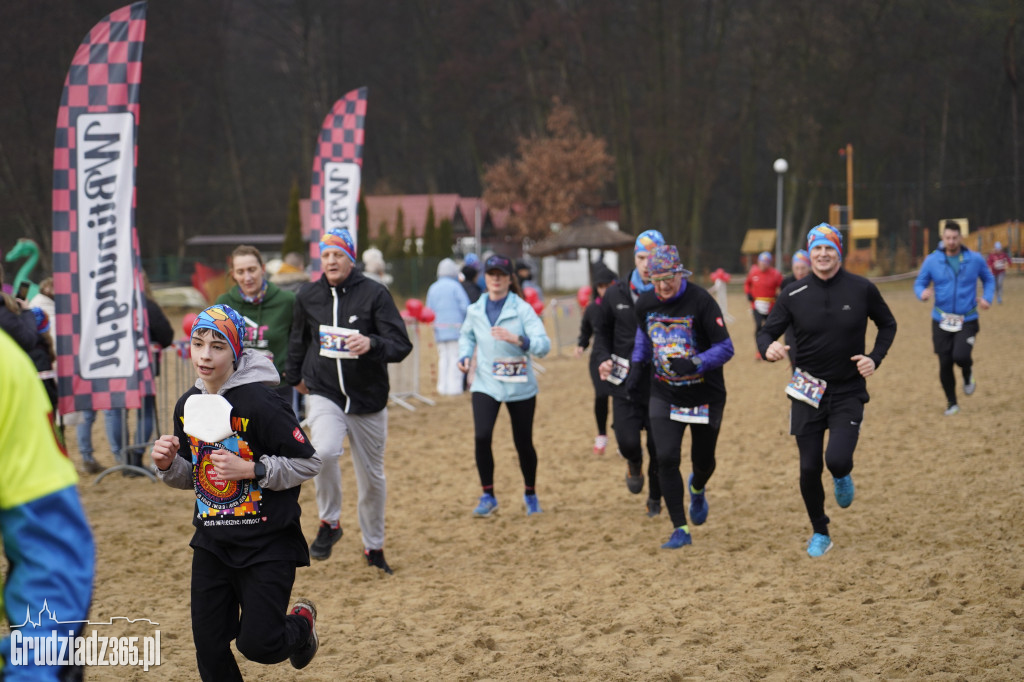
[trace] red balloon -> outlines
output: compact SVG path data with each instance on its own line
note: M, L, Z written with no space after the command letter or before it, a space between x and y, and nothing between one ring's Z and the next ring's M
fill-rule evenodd
M532 287L525 287L524 290L524 296L526 301L532 305L539 300L539 296L537 290Z
M424 306L421 311L419 318L419 321L425 324L432 323L436 317L435 312L431 308Z
M539 301L532 301L531 305L533 309L538 315L542 315L545 308L544 302Z
M198 315L194 313L189 313L184 316L182 324L182 328L184 333L186 337L190 337L191 333L192 327Z
M406 309L412 317L419 319L421 313L424 307L423 303L420 299L411 298L406 301Z
M585 308L589 304L592 293L592 287L589 285L585 285L580 287L577 293L577 301L581 308Z

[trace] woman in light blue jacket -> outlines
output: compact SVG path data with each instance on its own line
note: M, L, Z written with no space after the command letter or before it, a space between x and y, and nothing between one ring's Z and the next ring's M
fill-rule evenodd
M541 512L535 489L537 457L533 444L532 433L538 388L530 356L544 357L550 349L550 342L542 321L530 305L520 295L510 259L495 255L487 259L484 268L487 293L469 307L459 338L459 368L464 372L468 371L474 348L477 353L477 371L471 388L475 437L475 456L483 493L473 513L478 518L491 516L498 507L493 488L494 461L492 447L493 430L501 404L505 403L509 412L514 443L518 454L525 487L524 499L527 516Z

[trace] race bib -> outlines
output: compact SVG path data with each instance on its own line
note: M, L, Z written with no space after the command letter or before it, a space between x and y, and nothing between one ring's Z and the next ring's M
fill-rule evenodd
M500 381L512 383L523 383L528 381L527 366L527 358L524 356L515 358L499 358L494 360L493 365L493 374L496 379Z
M755 311L762 315L766 315L769 314L772 304L772 299L757 298L754 302L754 307Z
M947 313L941 313L942 317L939 323L940 330L941 329L948 332L958 332L963 329L964 315L959 315Z
M791 380L786 389L786 394L793 398L804 402L817 409L827 387L827 382L821 379L816 378L800 369L796 368Z
M709 404L704 405L689 407L683 407L671 406L670 413L670 419L679 422L697 424L709 424Z
M321 356L330 358L351 359L359 357L347 349L346 342L348 337L358 333L356 330L326 325L320 325L319 330L320 352Z
M611 374L606 380L613 385L620 385L626 380L629 370L630 364L630 360L611 354L612 365Z

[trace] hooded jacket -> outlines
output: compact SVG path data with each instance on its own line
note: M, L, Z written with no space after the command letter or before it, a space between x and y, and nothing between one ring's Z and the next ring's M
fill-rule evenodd
M283 382L288 348L289 331L292 322L295 294L281 288L269 281L262 303L256 304L245 301L241 295L240 287L236 285L226 293L217 298L216 303L227 304L242 316L246 323L246 334L243 342L244 348L251 348L265 355L269 353L275 367L281 376L277 382Z
M466 316L466 312L470 302L469 297L458 278L459 271L456 263L452 259L446 258L439 263L437 270L438 279L429 287L426 298L426 305L436 314L433 326L436 341L440 343L458 340L461 326Z
M959 267L959 272L954 271L942 246L927 256L914 283L914 294L919 298L930 282L934 282L934 289L932 319L936 321L942 321L942 313L964 315L964 321L978 320L979 315L977 307L977 279L982 279L984 300L991 304L994 297L995 280L984 258L979 254L962 246L957 258Z
M196 497L193 525L197 528L189 545L211 552L228 565L238 568L269 560L293 561L297 565L309 565L308 550L299 521L301 512L298 500L301 482L319 474L321 461L287 403L271 387L278 383L278 373L268 358L246 348L240 358L237 368L217 392L232 404L231 420L235 435L221 443L209 444L188 435L184 429L184 406L189 397L208 393L201 379L176 402L173 419L175 436L179 439L178 455L166 471L157 470L158 477L171 487L194 490ZM210 452L229 441L236 441L237 452L266 466L266 474L259 480L238 481L226 491L220 486L211 486L206 476Z
M336 286L329 285L325 275L303 287L296 298L290 335L285 378L293 386L304 380L310 393L331 399L348 414L366 414L378 412L386 407L390 391L387 364L400 362L413 350L405 324L387 288L353 268L349 276ZM371 346L368 352L356 358L344 359L333 357L320 344L323 326L350 329L370 338Z

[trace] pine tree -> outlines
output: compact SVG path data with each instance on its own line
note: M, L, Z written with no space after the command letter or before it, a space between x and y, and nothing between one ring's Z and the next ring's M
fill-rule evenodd
M300 196L299 184L296 178L293 182L290 192L287 217L283 243L281 248L282 256L292 252L297 252L305 256L305 243L302 237L300 213L299 214Z
M429 258L437 256L439 249L438 235L434 208L432 203L429 203L425 227L424 229L422 255Z
M452 256L454 244L454 227L452 221L448 218L444 218L441 222L438 231L437 240L438 250L437 257L446 258Z
M368 230L368 212L364 198L361 193L357 207L357 238L356 242L357 252L360 253L370 246Z
M386 253L385 258L389 261L405 258L405 237L404 214L401 208L398 207L394 229L388 240L389 252Z

